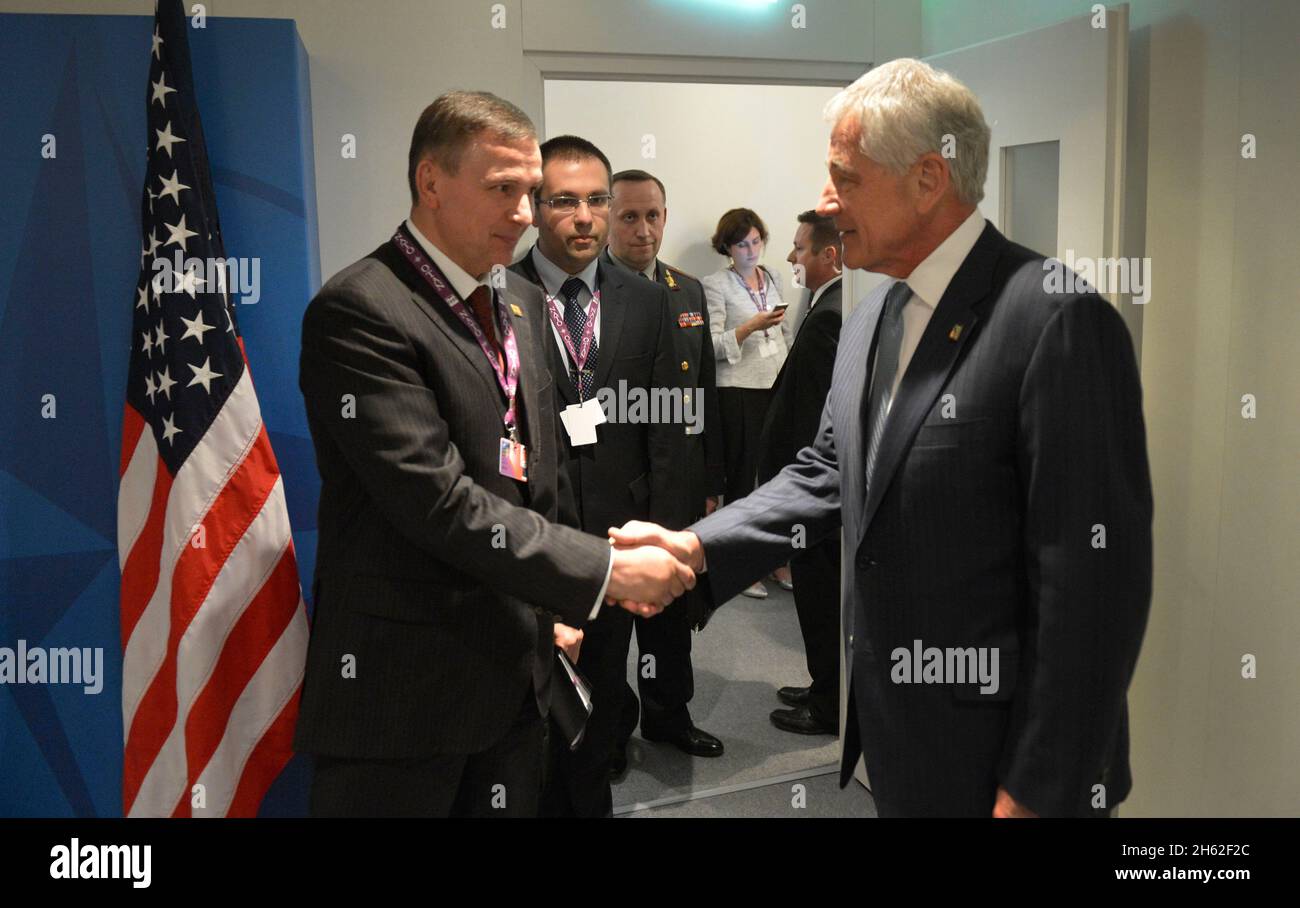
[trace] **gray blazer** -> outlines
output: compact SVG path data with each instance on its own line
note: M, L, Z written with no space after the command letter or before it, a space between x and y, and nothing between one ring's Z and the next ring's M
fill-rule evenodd
M1117 805L1130 791L1126 695L1146 625L1152 584L1152 502L1138 370L1130 337L1119 313L1095 292L1050 293L1044 289L1043 257L1006 239L989 223L941 298L899 386L883 433L870 494L865 493L864 395L879 315L896 281L875 290L845 322L817 439L771 481L692 526L705 547L707 589L720 602L790 558L792 527L803 527L810 546L843 528L845 550L844 629L851 683L840 784L864 752L879 815L990 815L998 785L1039 815L1090 815ZM999 677L996 692L949 677L936 684L896 670L918 641L920 646L998 655Z
M770 389L780 371L793 340L793 327L791 318L783 319L779 330L769 329L768 333L777 345L778 353L764 358L759 352L761 333L751 334L741 345L736 342L736 328L757 314L758 309L733 272L725 268L701 279L709 314L709 322L717 365L716 382L718 387ZM770 279L767 300L769 308L783 303L780 277L768 270L763 269Z

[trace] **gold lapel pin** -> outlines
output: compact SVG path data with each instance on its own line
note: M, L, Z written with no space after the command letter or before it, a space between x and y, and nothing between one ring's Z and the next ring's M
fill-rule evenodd
M520 307L516 304L510 304L510 308L513 313L516 317L523 317L523 313Z
M960 323L953 326L948 334L949 341L958 341L964 326Z

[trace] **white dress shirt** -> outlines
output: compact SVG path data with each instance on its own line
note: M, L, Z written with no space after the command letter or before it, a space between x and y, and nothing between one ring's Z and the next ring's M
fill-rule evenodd
M902 311L903 330L897 371L893 379L889 401L891 405L900 382L934 311L955 274L971 251L984 229L985 219L977 208L903 280L912 292Z
M409 218L405 222L405 226L430 258L448 280L462 301L466 301L475 289L480 285L487 285L491 291L487 273L480 278L472 277L422 234Z
M486 285L492 289L487 280L487 273L481 278L474 278L458 265L422 234L409 218L405 222L408 230L451 284L453 288L463 301L468 299L471 293L480 285ZM612 574L613 548L611 547L609 560L605 577L588 620L595 620L599 615ZM560 469L566 468L560 465Z
M532 260L547 295L553 298L562 321L564 320L567 300L561 292L564 283L571 277L577 277L583 284L578 300L588 318L591 313L591 305L596 288L599 259L593 259L578 275L571 275L549 260L535 244L531 252ZM547 315L553 337L559 349L567 371L571 371L573 367L560 332ZM601 318L598 311L593 334L595 344L599 347ZM581 337L572 337L575 349L580 347Z
M806 312L811 312L816 303L825 292L842 280L842 275L838 274L826 281L814 292L807 306Z

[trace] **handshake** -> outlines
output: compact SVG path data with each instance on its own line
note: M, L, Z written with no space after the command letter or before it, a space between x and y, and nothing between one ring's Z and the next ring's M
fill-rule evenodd
M619 606L635 614L645 617L656 615L696 584L696 573L704 568L703 549L699 539L693 532L668 530L657 524L636 520L627 522L622 528L609 528L608 533L613 552L613 561L606 597L607 604Z

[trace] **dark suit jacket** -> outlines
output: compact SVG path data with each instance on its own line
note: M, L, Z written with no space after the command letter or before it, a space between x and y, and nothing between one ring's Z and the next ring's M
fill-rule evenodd
M891 282L862 302L845 326L817 440L770 482L694 526L706 550L708 588L725 600L789 557L791 524L803 524L811 544L843 527L847 558L845 618L852 697L840 771L843 785L863 750L881 815L990 815L998 784L1039 815L1089 815L1096 783L1105 785L1105 807L1120 803L1130 790L1126 696L1147 619L1151 589L1151 496L1138 369L1129 335L1117 311L1094 292L1050 293L1044 289L1043 259L987 225L936 307L900 385L884 431L870 496L866 497L863 398L878 319ZM1000 685L996 695L982 695L971 684L894 682L895 653L919 640L927 647L988 647L999 653ZM1105 526L1105 547L1097 547L1098 525Z
M686 434L685 457L685 476L687 520L693 520L704 514L706 497L723 495L725 485L723 443L720 409L716 385L716 364L709 327L709 314L702 286L698 279L658 260L655 265L655 281L668 289L670 329L674 340L681 381L692 398L699 429ZM627 269L606 249L601 256L602 264ZM700 325L690 324L692 314L703 319Z
M502 290L522 357L519 396L529 472L527 485L500 475L498 459L506 403L487 360L467 329L389 242L331 279L306 309L300 377L322 482L313 623L295 745L299 750L347 757L408 758L481 751L504 735L519 713L531 684L544 715L547 707L554 615L575 626L583 625L605 580L609 559L608 542L550 522L573 510L566 475L559 467L561 444L543 344L548 329L537 289L511 275ZM344 675L344 658L355 659L355 678Z
M757 469L759 482L764 482L794 460L799 450L815 441L824 403L831 385L832 375L842 324L841 292L843 280L836 280L821 296L800 327L791 348L773 385L772 394L760 440Z
M681 422L617 422L613 419L597 428L597 443L573 448L561 426L566 465L582 530L604 536L608 528L633 519L650 520L667 525L684 525L684 495L680 480L683 458ZM682 388L669 324L667 291L619 266L599 264L596 283L600 292L600 334L594 384L598 398L605 389L622 394L642 390ZM555 399L558 409L580 402L548 320L541 332L557 390ZM541 288L542 282L533 264L531 251L509 268ZM544 303L539 303L542 319L547 319Z

